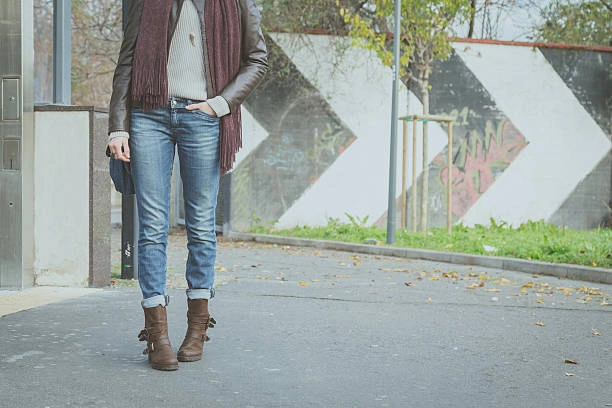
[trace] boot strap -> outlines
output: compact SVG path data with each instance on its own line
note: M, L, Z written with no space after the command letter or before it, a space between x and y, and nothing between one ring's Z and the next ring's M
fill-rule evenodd
M163 333L161 331L151 332L149 329L145 328L139 333L138 337L139 341L147 341L147 347L143 350L143 354L148 354L155 351L155 342L159 345L163 345L165 344L170 345L169 337L165 336L159 336Z

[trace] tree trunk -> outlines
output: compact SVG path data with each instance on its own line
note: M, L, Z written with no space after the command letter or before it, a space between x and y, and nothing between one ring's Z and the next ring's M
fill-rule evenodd
M469 29L468 33L467 38L473 38L473 35L475 23L476 9L476 0L471 0L470 20L469 21Z

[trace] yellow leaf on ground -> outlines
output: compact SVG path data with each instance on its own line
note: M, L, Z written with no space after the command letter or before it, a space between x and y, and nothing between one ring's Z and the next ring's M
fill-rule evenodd
M601 336L601 333L598 331L594 329L592 330L592 334L597 336Z
M432 298L430 297L428 297L427 302L430 303L432 302Z
M572 373L567 373L566 371L565 376L572 377L576 375Z
M481 283L475 283L469 286L466 286L467 289L473 289L477 288L482 287L485 285L484 282L479 282Z
M542 298L540 298L535 301L538 303L543 303L546 301Z
M433 276L435 277L431 277L430 280L434 281L438 281L441 280L441 277L437 276Z
M535 324L539 326L544 327L547 325L541 321L537 321Z
M531 282L526 283L521 287L525 288L533 288L534 285L533 282L529 281Z
M302 281L298 282L298 285L301 286L307 286L308 284L309 283L305 281Z
M501 290L499 289L486 289L487 292L501 292Z
M575 365L579 364L577 361L569 359L566 358L564 361L566 364L573 364Z

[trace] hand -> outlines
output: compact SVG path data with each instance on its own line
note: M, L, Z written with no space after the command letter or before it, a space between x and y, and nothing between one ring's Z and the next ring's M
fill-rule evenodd
M185 107L185 109L190 110L195 110L197 109L201 111L210 115L216 116L216 113L209 104L205 101L197 104L192 104Z
M128 137L116 137L111 139L108 144L111 155L114 159L119 160L126 162L130 162L130 150L128 141Z

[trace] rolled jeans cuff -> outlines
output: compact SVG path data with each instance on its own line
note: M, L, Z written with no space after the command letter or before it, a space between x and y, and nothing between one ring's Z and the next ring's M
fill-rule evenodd
M169 303L169 296L167 295L158 295L145 299L141 300L141 304L143 308L151 308L155 307L159 305L166 307Z
M186 292L188 299L194 300L195 299L211 299L215 296L214 295L215 292L213 288L209 289L187 289Z

